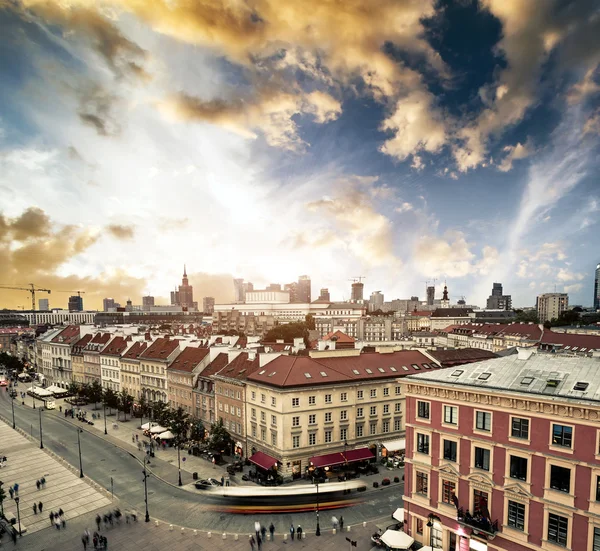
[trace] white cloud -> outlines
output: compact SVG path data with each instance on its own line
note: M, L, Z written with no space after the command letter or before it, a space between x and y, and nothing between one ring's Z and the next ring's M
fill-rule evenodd
M579 292L583 289L583 285L579 283L579 284L568 285L564 286L564 292L571 293L575 293Z
M503 151L507 153L498 166L498 169L503 172L507 172L511 170L513 165L513 161L523 159L531 155L532 152L530 147L527 146L527 144L523 145L520 143L515 144L517 145L511 146L504 146Z
M576 281L580 281L584 279L586 275L579 273L575 273L566 269L562 268L558 272L556 276L557 280L562 282L566 282L575 280Z
M408 202L403 202L400 206L395 209L396 212L401 213L406 213L404 212L412 211L414 208L413 204L412 204Z

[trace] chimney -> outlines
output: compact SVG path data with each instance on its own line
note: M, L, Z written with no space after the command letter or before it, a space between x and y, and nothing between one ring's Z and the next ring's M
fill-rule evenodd
M278 352L274 352L272 353L263 353L259 355L259 363L260 367L263 367L273 360L282 355Z
M248 360L250 361L254 361L256 358L256 350L249 350L248 353Z
M529 359L534 353L534 349L532 347L528 348L517 347L518 360L522 360L525 361Z
M229 349L228 351L227 349L228 359L228 363L230 363L242 352L239 350L233 350Z

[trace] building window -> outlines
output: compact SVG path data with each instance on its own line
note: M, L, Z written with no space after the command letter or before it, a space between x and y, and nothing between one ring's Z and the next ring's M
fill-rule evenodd
M314 414L310 414L309 417L309 425L313 425L316 424L316 415Z
M400 413L401 411L401 403L399 402L397 403L395 403L395 411L396 413Z
M389 430L390 424L389 420L384 420L382 424L382 433L389 433Z
M272 425L276 425L277 423L277 419L275 415L272 415L271 418L271 423Z
M292 425L293 427L297 427L300 426L300 418L299 416L296 416L292 417Z
M256 427L257 426L252 426L252 437L256 437L257 432Z
M293 448L299 448L300 446L300 436L296 435L292 437L292 444Z
M346 402L347 400L347 392L342 392L340 395L340 399L342 402Z
M389 396L389 388L385 387L383 390L383 396L385 397Z
M316 403L316 396L309 396L309 397L308 401L309 405L315 405Z
M265 403L266 399L266 398L265 394L261 394L261 403Z
M529 437L529 419L517 418L512 418L511 436L515 438L528 439Z
M508 526L516 529L521 531L525 531L525 506L524 504L508 500Z
M510 477L513 478L525 481L527 478L528 461L526 458L510 455Z
M444 423L453 425L457 425L458 421L458 407L454 406L450 406L444 405Z
M375 435L377 432L377 424L375 423L370 423L369 427L369 434L371 435Z
M271 397L271 406L275 407L276 405L276 397Z
M358 390L357 393L357 399L362 400L364 398L364 394L363 390Z
M340 430L340 440L345 441L347 440L347 429L345 428L341 429Z
M597 476L596 479L596 501L600 501L600 476Z
M416 493L427 496L428 492L428 474L423 472L417 471L416 476Z
M454 505L453 498L452 500L454 494L456 490L456 486L455 482L450 481L446 480L442 480L442 502L447 504Z
M377 415L377 407L375 406L371 406L370 409L370 415L373 416Z
M568 518L559 516L555 514L549 513L548 522L548 532L547 537L548 541L561 545L566 547L567 543L568 529Z
M292 407L299 407L299 398L292 398Z
M457 462L457 442L449 440L443 440L443 459L448 461Z
M310 433L309 436L309 445L313 446L314 445L316 444L316 433Z
M389 404L384 404L383 407L383 414L388 414L389 412Z
M330 412L326 412L325 415L325 422L331 422L332 418L332 413Z
M488 493L478 490L474 490L474 511L473 516L476 517L479 515L485 516L489 515L488 508Z
M340 413L340 420L342 421L346 421L347 419L347 410L341 410Z
M600 528L594 528L593 537L593 546L592 551L600 551Z
M357 411L357 418L362 418L364 415L364 409L362 407L358 407L356 411Z
M395 395L400 395L401 393L401 388L400 386L396 386L395 389Z
M571 448L572 444L572 427L563 425L553 424L553 431L552 444L556 446Z
M332 403L332 395L330 394L326 394L325 397L325 403L329 404Z
M418 433L417 434L417 452L420 453L427 455L429 454L429 435Z
M417 404L417 415L419 418L426 419L430 419L430 402L418 401Z
M490 470L490 451L487 449L475 447L475 466L476 468L488 471Z
M476 411L476 429L478 430L490 432L491 430L491 413L480 411Z
M399 419L395 419L394 422L394 431L400 431L401 429L401 420Z
M265 428L261 428L261 439L262 441L266 441L266 430Z
M363 425L361 424L356 426L356 436L358 437L362 437L363 435Z
M375 389L371 389L370 392L370 397L372 398L376 398L377 396L377 390Z
M276 446L277 444L277 434L275 432L271 432L271 441L273 446Z
M330 430L326 431L325 432L325 443L331 443L332 441L332 431Z
M416 518L416 533L420 535L423 535L423 529L424 523L422 519L418 518Z
M570 492L570 486L571 470L567 468L554 465L550 465L550 487L551 489L568 493Z
M266 421L266 415L264 411L261 411L261 421L264 422Z

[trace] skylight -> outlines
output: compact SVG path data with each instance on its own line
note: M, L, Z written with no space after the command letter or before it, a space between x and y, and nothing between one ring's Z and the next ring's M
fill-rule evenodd
M417 364L411 364L411 368L412 366L415 370L419 370L422 368Z
M373 373L371 369L367 368L365 370L368 374L372 374Z
M275 370L274 372L272 372L267 376L270 377L271 377L275 375L276 374Z
M582 352L584 352L588 349L584 347L583 347L579 350Z
M357 369L353 369L352 372L357 375L358 375L360 374L358 370Z
M578 391L584 391L588 389L589 383L587 382L577 382L574 387L573 390Z
M487 372L479 375L478 379L481 380L487 381L491 375L491 373Z
M450 375L453 377L460 377L464 372L464 370L456 370Z
M260 371L259 374L262 375L267 371L263 369L263 370Z
M308 379L312 378L311 374L307 372L304 374L307 379Z
M553 378L552 379L548 379L546 382L546 387L550 387L554 388L558 386L562 380Z
M392 366L391 365L389 369L393 372L397 372L397 371L396 367Z
M402 368L404 371L408 371L408 367L403 365Z
M427 363L423 363L422 366L426 369L431 369L431 366Z
M577 346L573 346L572 349L574 351L578 350L578 347Z
M565 350L569 350L570 349L570 345L568 345L564 347Z
M320 374L322 377L326 377L328 376L326 372L322 371L321 370Z
M385 369L381 367L379 367L378 370L379 372L384 373L385 373Z
M534 380L534 378L532 377L523 377L520 384L523 385L527 385L531 384Z

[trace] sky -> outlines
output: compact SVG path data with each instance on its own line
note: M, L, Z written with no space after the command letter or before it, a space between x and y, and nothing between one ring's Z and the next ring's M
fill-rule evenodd
M313 297L326 286L335 300L350 299L351 278L364 277L365 295L382 290L386 300L424 295L426 282L447 283L451 300L483 305L495 280L503 283L515 306L532 306L540 292L568 291L571 304L592 305L594 269L600 260L600 184L598 179L600 118L600 9L597 1L537 0L345 0L152 0L0 0L0 285L22 287L30 283L51 289L50 307L64 307L73 291L84 291L85 308L99 308L103 297L140 304L142 295L151 294L164 304L186 266L197 299L213 295L219 303L233 299L233 277L246 279L259 288L271 282L288 283L305 273L312 277ZM0 290L0 307L29 308L28 292Z

